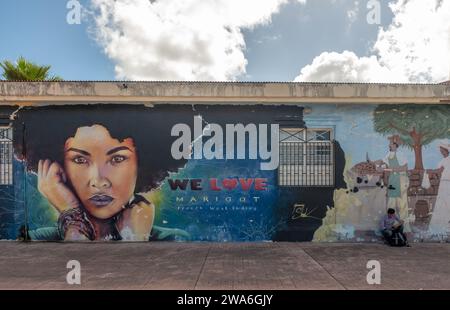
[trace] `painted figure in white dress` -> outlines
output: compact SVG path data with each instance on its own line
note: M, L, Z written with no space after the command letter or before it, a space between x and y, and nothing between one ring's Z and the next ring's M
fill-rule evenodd
M430 222L429 229L432 234L436 234L445 235L450 233L450 159L449 155L450 151L450 145L448 142L449 141L439 144L439 148L443 158L438 164L438 168L441 172L441 176L439 188L437 198Z

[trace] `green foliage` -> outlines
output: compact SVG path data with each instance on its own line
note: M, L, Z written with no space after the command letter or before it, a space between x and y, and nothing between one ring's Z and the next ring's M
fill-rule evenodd
M4 72L3 71L2 77L7 80L14 81L62 81L62 78L55 76L50 76L50 70L51 66L41 66L29 61L22 57L20 57L15 64L7 60L3 61L0 65Z
M411 133L415 130L420 136L421 145L426 145L437 139L442 139L450 137L450 107L445 105L392 105L379 105L374 112L374 127L376 131L384 135L398 134L407 146L412 147L414 143Z

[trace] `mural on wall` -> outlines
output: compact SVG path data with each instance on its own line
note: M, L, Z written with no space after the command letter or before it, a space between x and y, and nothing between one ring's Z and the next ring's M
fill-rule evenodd
M314 241L325 241L349 240L354 241L378 241L379 233L378 221L388 208L394 208L399 216L405 221L404 229L416 240L446 240L450 233L449 189L447 185L449 178L445 173L448 162L448 150L450 145L447 139L450 135L450 110L448 106L396 105L389 104L362 108L352 107L352 114L344 107L330 113L337 113L346 118L340 136L346 156L346 166L344 175L348 188L344 190L336 190L334 196L335 208L329 209L321 227L315 232ZM381 149L387 150L383 156Z
M160 106L149 108L142 106L109 106L93 105L32 108L25 108L18 112L14 125L14 148L17 160L23 165L23 175L16 178L17 195L24 197L22 206L16 206L18 217L16 228L27 226L26 232L31 240L207 240L219 241L246 240L271 240L278 231L287 224L285 219L279 218L276 207L279 196L276 171L279 162L278 145L278 124L300 128L304 127L302 107L229 106ZM309 240L314 230L308 230Z
M162 120L146 119L138 115L139 111L134 110L122 111L115 108L107 109L96 108L89 110L75 107L70 109L62 108L50 108L23 110L15 124L15 152L26 166L26 181L36 183L25 187L40 194L26 195L26 212L32 217L34 213L40 223L30 224L29 236L33 239L98 240L121 240L128 237L137 241L149 239L153 227L155 204L141 194L155 189L168 174L184 164L186 160L175 160L166 154L171 142L160 135L150 135L163 127ZM45 218L38 213L53 211L53 217L46 220L51 226L44 227Z
M14 185L8 188L8 197L2 194L0 239L16 239L19 235L33 240L150 241L163 240L192 241L377 241L380 237L378 222L388 208L394 208L405 223L405 231L415 240L444 240L450 233L450 141L450 108L444 105L312 105L300 106L284 105L272 106L254 105L162 105L151 107L136 105L94 105L23 107L14 114Z

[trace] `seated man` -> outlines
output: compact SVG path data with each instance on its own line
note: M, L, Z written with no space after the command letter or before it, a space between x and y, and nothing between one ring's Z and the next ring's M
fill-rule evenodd
M403 232L403 225L404 221L399 218L395 213L395 211L393 208L389 208L386 215L381 219L380 224L380 228L383 235L386 241L389 242L394 233L398 233L397 232L401 234L405 241L405 246L409 246L408 242L407 241L406 236Z

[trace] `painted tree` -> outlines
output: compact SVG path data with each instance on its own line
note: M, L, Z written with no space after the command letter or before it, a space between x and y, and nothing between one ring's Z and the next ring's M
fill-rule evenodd
M450 107L445 105L392 105L379 105L374 112L374 129L385 136L390 135L399 135L404 145L412 149L415 155L415 170L424 170L422 154L422 148L437 139L442 139L450 137Z
M10 61L6 60L0 63L0 66L4 71L2 75L4 79L12 81L61 81L62 79L57 76L50 76L50 70L51 66L41 66L29 61L22 57L19 57L15 64Z

